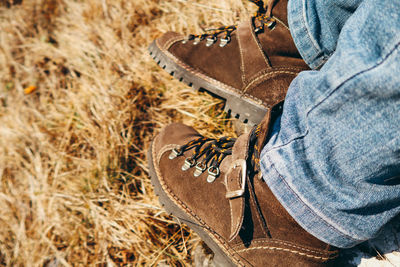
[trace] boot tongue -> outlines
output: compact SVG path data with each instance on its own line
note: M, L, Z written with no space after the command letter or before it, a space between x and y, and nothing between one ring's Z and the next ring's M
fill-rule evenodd
M225 159L220 165L220 169L222 173L227 173L232 170L231 169L233 165L233 161L234 162L238 160L243 160L247 161L249 154L248 156L248 152L250 137L250 132L248 133L243 134L236 139L235 143L232 148L232 154Z
M257 143L260 150L261 151L262 149L266 144L272 127L270 127L272 122L281 114L283 105L283 101L282 101L272 107L267 113L259 124L260 130L258 137Z
M232 149L232 157L233 161L240 159L242 159L247 160L247 159L249 155L248 155L250 136L250 132L243 134L237 138L237 139Z

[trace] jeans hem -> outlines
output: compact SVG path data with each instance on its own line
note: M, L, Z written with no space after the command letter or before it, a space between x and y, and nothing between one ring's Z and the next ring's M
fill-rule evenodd
M315 70L321 68L329 58L332 55L325 55L320 47L317 42L309 32L309 27L307 23L306 8L306 0L293 0L288 2L288 22L291 34L295 44L300 54L304 60L309 66L310 68Z
M262 156L263 160L260 165L264 179L267 184L274 195L282 205L301 227L320 240L331 245L341 248L347 248L352 247L364 241L350 236L337 228L318 215L318 212L314 211L310 206L306 204L290 185L286 181L284 177L277 171L270 157L264 154Z

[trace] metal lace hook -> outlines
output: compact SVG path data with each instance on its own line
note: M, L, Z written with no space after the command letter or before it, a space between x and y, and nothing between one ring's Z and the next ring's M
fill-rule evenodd
M217 40L218 39L214 36L210 37L208 37L206 41L206 46L209 47L213 45Z
M182 155L183 153L182 151L178 149L178 150L174 148L171 152L169 156L170 161L171 160L177 157Z
M207 165L203 162L198 162L195 167L194 177L198 177L207 169Z
M231 37L229 36L224 37L226 38L221 38L221 40L219 46L222 47L226 46L231 40Z
M186 171L192 167L193 167L196 162L193 158L186 158L184 163L182 167L181 166L182 171Z
M210 183L214 182L217 177L220 173L220 172L219 168L214 166L210 166L208 169L208 173L207 182Z

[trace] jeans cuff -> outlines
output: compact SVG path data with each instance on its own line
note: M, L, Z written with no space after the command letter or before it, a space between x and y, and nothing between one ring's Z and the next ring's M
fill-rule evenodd
M309 30L309 20L307 17L307 0L292 0L288 2L288 22L291 34L295 44L301 56L311 69L318 69L328 60L329 56L325 55L315 39L314 39Z
M325 220L315 211L308 205L302 201L302 198L297 194L277 171L271 159L267 154L262 155L261 169L265 181L274 195L282 205L301 227L321 241L340 248L347 248L352 247L364 241L356 239L336 228Z

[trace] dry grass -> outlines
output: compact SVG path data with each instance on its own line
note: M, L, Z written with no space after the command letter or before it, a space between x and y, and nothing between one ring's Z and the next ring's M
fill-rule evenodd
M147 53L147 44L167 30L183 32L200 32L202 28L218 24L230 24L246 17L255 9L239 0L205 1L167 0L163 1L133 0L0 0L0 225L0 265L14 266L101 265L156 265L162 263L175 266L190 265L193 257L192 252L201 240L189 230L175 223L160 208L149 181L145 157L149 142L161 127L173 121L182 121L212 135L233 134L231 124L221 111L222 103L207 95L195 93L160 70Z
M145 156L149 141L161 127L173 121L182 121L214 135L231 132L230 124L221 111L221 102L207 95L199 95L171 78L153 62L147 52L147 46L155 38L169 29L185 32L196 32L217 22L230 24L248 13L241 1L197 1L95 0L82 1L68 0L32 0L20 1L2 0L0 10L0 222L0 264L11 266L60 264L65 265L121 264L142 265L156 265L161 262L171 265L190 265L193 249L199 242L199 238L175 223L160 208L147 176Z

